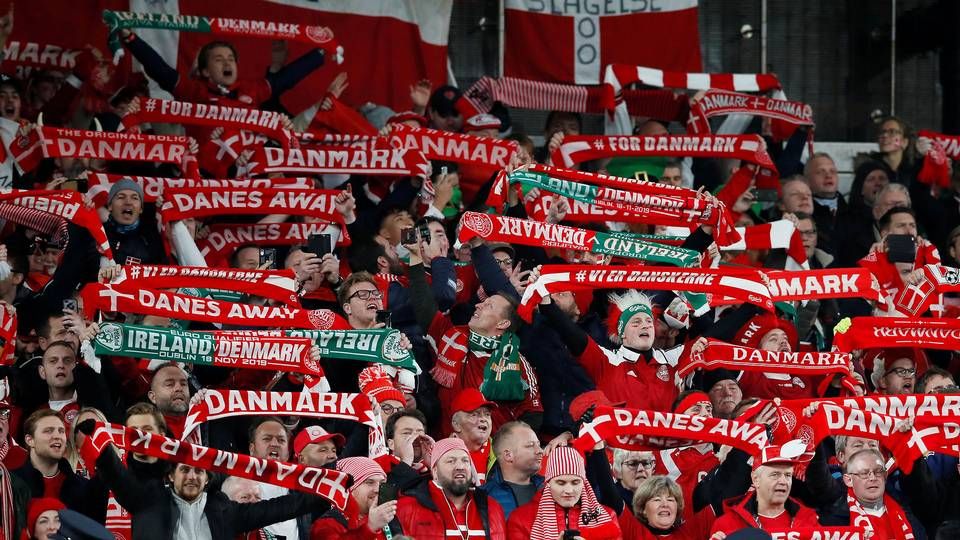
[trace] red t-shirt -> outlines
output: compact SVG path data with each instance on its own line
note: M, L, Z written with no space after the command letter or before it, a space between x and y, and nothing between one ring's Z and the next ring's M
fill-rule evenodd
M59 499L60 492L66 476L58 470L56 474L50 477L45 476L43 477L44 487L44 497Z

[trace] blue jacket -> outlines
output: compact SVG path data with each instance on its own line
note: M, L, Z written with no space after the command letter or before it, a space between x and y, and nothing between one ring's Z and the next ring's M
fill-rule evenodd
M518 507L518 502L512 490L503 478L499 462L496 462L487 476L486 481L479 489L483 491L498 502L503 510L505 519L508 519L510 514ZM538 490L542 488L544 481L544 477L539 475L534 475L531 480Z

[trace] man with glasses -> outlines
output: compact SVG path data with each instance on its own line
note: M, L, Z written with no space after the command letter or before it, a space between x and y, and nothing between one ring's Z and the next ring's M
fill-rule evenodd
M851 455L844 465L842 480L847 489L832 505L821 509L819 513L821 524L839 526L855 526L873 529L874 538L911 538L910 534L917 534L922 528L911 513L899 505L886 491L887 472L883 455L876 448L866 448Z
M913 393L918 373L917 365L913 351L906 349L889 349L878 355L874 360L871 378L877 393L887 395L909 394Z
M613 449L613 475L616 481L616 486L627 508L631 508L635 491L641 483L652 475L656 465L656 461L652 452L629 451L621 449Z

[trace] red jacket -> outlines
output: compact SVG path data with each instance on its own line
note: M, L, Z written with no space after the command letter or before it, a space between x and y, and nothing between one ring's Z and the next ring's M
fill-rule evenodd
M678 392L674 379L677 362L683 349L679 347L667 350L654 349L647 355L635 352L624 347L614 351L602 348L591 337L585 350L577 359L597 386L612 403L625 402L627 407L647 410L670 411Z
M642 523L626 508L619 517L619 522L624 540L702 540L710 537L710 530L715 518L712 510L709 506L696 514L692 519L685 521L678 527L668 532L655 532Z
M532 528L537 515L540 498L539 494L534 499L514 510L511 514L507 524L507 540L530 540ZM593 529L599 534L590 534L592 529L580 529L578 525L580 516L580 505L571 509L568 515L569 529L581 531L581 536L587 540L618 540L622 538L617 516L613 510L605 506L602 507L612 521L612 527L605 526L600 529Z
M781 529L819 526L818 516L814 510L804 506L793 499L788 499L785 505L785 512L773 520L757 516L757 503L755 493L750 492L745 495L724 501L724 514L715 521L710 534L721 531L728 535L738 530L751 527L764 529L768 527Z
M338 509L332 508L313 523L310 532L310 540L385 540L386 536L382 530L375 533L367 526L367 518L359 516L359 509L352 496L348 500L347 508L342 514Z
M403 534L421 540L463 539L462 535L454 528L448 528L443 516L448 514L449 510L443 494L433 481L428 481L399 499L397 515ZM506 540L506 527L503 511L498 503L481 491L473 490L468 495L468 503L465 509L468 539L487 538L497 540ZM457 518L462 526L464 515Z

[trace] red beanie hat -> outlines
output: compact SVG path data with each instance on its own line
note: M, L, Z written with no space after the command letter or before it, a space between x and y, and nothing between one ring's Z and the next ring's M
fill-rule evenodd
M374 365L362 370L359 375L358 380L360 391L367 395L378 403L381 404L389 400L394 400L404 404L406 400L404 395L395 385L389 374L379 365Z
M768 313L753 318L740 330L733 341L733 343L753 348L758 348L763 337L772 330L779 329L785 332L793 350L798 350L799 340L796 328L790 323L773 315Z
M47 511L52 510L58 511L66 509L65 505L59 500L55 498L46 497L42 498L35 498L30 500L27 513L27 529L31 537L37 521L42 514Z

